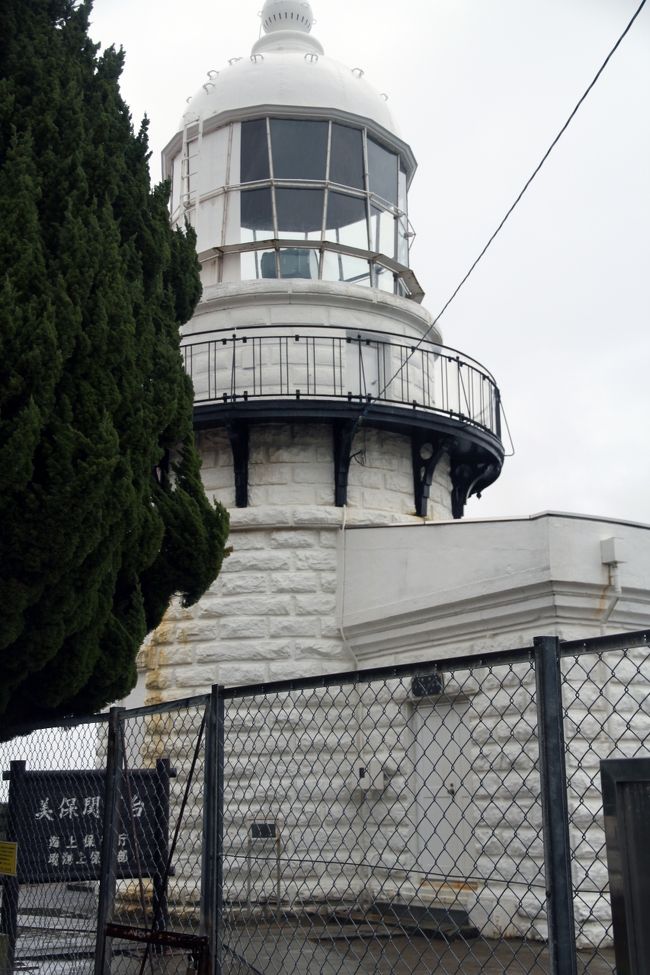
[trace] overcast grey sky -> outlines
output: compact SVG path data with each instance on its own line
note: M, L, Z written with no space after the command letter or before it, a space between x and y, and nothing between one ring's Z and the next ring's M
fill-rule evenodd
M643 11L598 84L497 241L440 323L446 343L475 357L492 371L500 386L516 450L496 484L467 506L469 517L521 515L552 509L650 522L650 3ZM412 265L426 292L425 304L435 315L489 237L638 5L638 0L401 0L312 0L318 37L329 56L365 70L367 79L390 98L390 107L420 164L410 194L410 216L418 235L411 253ZM151 121L152 175L158 179L160 149L174 134L186 100L204 83L207 70L222 67L229 57L247 55L259 32L260 0L182 0L95 0L92 33L101 44L120 43L128 53L122 87L136 124L146 111Z

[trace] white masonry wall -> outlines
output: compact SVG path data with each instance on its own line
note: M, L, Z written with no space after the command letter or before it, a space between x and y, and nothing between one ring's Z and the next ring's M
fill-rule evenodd
M388 432L360 429L352 446L347 509L334 507L334 469L331 427L325 426L277 424L250 428L249 508L234 508L234 476L231 450L225 431L212 431L199 435L206 492L230 508L232 554L226 559L219 578L196 606L186 611L175 603L145 648L147 702L152 703L203 692L216 682L231 686L353 668L354 662L340 633L336 591L343 585L342 526L422 523L414 513L412 462L409 438ZM450 490L448 462L442 461L431 489L430 517L450 518Z
M531 646L535 635L555 635L568 640L646 629L650 620L650 527L584 516L549 513L526 519L438 524L346 532L346 583L342 625L350 648L363 668ZM540 790L537 754L534 673L530 666L523 665L461 671L446 682L444 699L429 705L461 716L468 737L463 746L464 819L470 828L466 843L473 879L456 895L469 911L470 919L483 933L546 938ZM600 759L648 754L650 734L647 700L650 663L644 649L563 659L567 775L578 944L582 947L612 944L600 785ZM409 725L408 703L392 720L395 748L382 740L374 756L380 766L392 769L409 760L400 744ZM407 779L389 781L383 799L403 802ZM613 547L620 560L615 573L602 557ZM374 871L375 885L382 873Z
M251 428L249 467L249 509L234 510L235 490L231 448L224 430L214 430L200 434L199 441L203 462L202 477L207 493L229 507L234 531L248 520L242 513L265 506L276 508L291 505L305 507L303 512L296 511L297 524L306 524L312 518L339 525L343 522L340 508L326 514L313 508L334 507L334 470L332 432L329 426L272 424ZM382 525L423 522L415 515L410 441L407 437L380 430L361 428L354 438L348 483L347 524L366 525ZM448 460L442 460L438 467L430 491L429 519L451 519L451 492ZM250 516L251 524L261 525L260 516ZM278 516L268 513L272 523Z

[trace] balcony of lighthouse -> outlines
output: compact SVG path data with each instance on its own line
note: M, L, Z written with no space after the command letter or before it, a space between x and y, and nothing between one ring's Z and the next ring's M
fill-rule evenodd
M270 461L274 436L292 443L298 424L324 478L317 505L348 505L348 474L352 457L359 467L367 459L367 475L359 508L383 510L384 500L395 515L461 517L467 496L481 491L499 476L503 460L498 389L489 372L465 355L446 347L431 315L422 305L423 292L411 267L411 247L415 234L408 214L408 193L417 165L412 151L401 138L385 100L363 79L363 72L332 61L308 32L270 31L255 44L250 58L234 59L222 70L208 72L208 79L189 103L178 130L163 152L163 172L172 182L171 217L175 227L194 227L204 293L192 319L183 329L183 355L195 389L195 425L215 464L221 465L232 451L234 487L217 474L214 483L239 507L303 501L310 493L297 487L314 473L305 453L305 470L291 475L293 485L271 495L253 476L248 490L249 453L254 474L272 480L281 472L259 470ZM370 480L396 480L379 472L384 464L397 464L401 486L399 500L371 495ZM429 488L440 479L446 497L433 503ZM358 498L359 469L353 464L351 497ZM333 463L333 484L324 472L325 454Z
M495 480L502 467L500 395L494 378L479 363L453 349L424 340L417 343L406 341L401 334L309 325L305 329L264 325L194 333L181 342L185 367L193 382L195 398L195 426L198 430L225 427L230 438L236 467L237 507L247 506L248 433L250 426L273 423L313 423L333 426L335 505L345 504L352 442L360 424L410 437L412 451L415 513L425 516L429 486L436 466L444 452L450 459L453 516L460 517L469 494L482 490Z

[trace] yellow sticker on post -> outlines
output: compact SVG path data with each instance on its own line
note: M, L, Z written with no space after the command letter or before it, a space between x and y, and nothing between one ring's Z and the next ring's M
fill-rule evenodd
M0 875L9 876L17 876L17 852L18 846L17 842L0 841Z

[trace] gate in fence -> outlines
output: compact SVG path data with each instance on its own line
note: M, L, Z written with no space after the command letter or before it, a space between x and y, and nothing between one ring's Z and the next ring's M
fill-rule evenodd
M211 695L26 730L0 748L8 809L8 838L18 842L18 877L4 877L1 914L5 948L4 969L42 970L43 975L203 971L224 975L299 973L454 973L520 970L535 973L613 975L615 970L600 780L600 760L650 756L650 634L644 632L569 644L543 637L531 648L250 687L213 688Z

